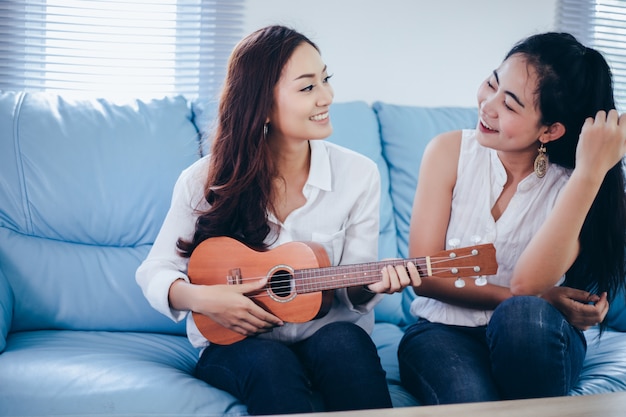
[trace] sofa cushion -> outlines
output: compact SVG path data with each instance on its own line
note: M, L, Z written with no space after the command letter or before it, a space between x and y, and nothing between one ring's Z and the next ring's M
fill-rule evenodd
M587 342L588 348L581 375L574 388L570 391L570 395L580 395L597 394L609 392L626 391L626 347L626 334L613 330L608 330L600 334L597 326L584 332Z
M138 289L133 272L145 256L157 233L168 208L173 185L180 172L199 157L198 133L191 120L191 110L183 96L148 101L114 102L102 99L72 99L52 94L2 92L0 96L0 195L9 197L0 200L0 269L10 284L16 300L12 330L59 328L94 330L147 330L184 332L182 325L176 326L154 312Z
M3 351L6 345L6 339L11 327L14 300L13 293L5 274L0 268L0 353Z
M475 127L477 122L477 109L473 108L445 107L422 107L390 104L378 101L373 104L373 108L379 118L382 142L382 150L390 170L390 192L394 209L399 252L402 257L406 257L408 253L408 237L411 212L418 176L420 164L425 145L436 135L446 131Z
M176 324L150 307L147 303L134 279L135 270L147 255L149 245L134 247L101 246L80 244L26 235L0 227L0 261L2 272L7 276L14 299L12 303L14 319L10 328L11 332L45 329L141 331L149 331L184 334L184 323Z
M126 416L235 416L246 415L246 408L232 396L193 377L198 351L192 347L184 336L125 332L35 331L10 334L5 352L0 357L0 416L35 416L58 415L83 417L111 415Z
M1 120L0 164L2 171L1 191L10 197L0 206L0 225L31 235L53 239L99 245L130 246L151 243L160 226L159 222L146 221L146 216L163 218L170 202L162 197L168 195L179 172L198 157L197 132L190 119L191 114L184 97L117 104L103 99L75 100L44 93L4 93L0 94L0 114L11 113L13 119ZM6 106L14 106L13 111L7 111ZM156 205L150 196L159 198Z
M393 407L406 407L419 405L417 399L410 394L402 385L400 378L400 374L397 353L398 346L403 334L402 329L395 325L390 323L377 323L372 333L372 338L377 347L378 353L380 357L382 365L386 372L386 377L392 401Z

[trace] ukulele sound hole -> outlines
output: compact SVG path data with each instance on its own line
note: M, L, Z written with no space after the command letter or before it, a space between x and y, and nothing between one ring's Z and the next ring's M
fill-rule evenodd
M270 277L268 287L268 292L271 298L279 302L286 302L291 300L296 296L293 286L293 269L287 266L281 265L273 268L270 272Z

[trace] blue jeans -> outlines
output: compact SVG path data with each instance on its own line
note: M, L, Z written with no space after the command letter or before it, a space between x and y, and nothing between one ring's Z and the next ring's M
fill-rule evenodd
M227 346L211 345L205 349L196 367L196 377L235 396L246 405L251 415L300 413L314 412L313 390L321 395L326 411L338 411L359 409L388 408L392 406L385 375L376 347L368 334L356 324L345 322L337 322L326 325L309 338L293 345L287 345L280 342L252 337Z
M559 396L567 395L578 379L586 352L586 341L582 332L570 325L559 311L543 299L532 296L521 296L508 299L497 307L488 325L481 327L454 326L435 323L422 319L408 328L399 345L398 355L401 378L404 387L424 404L428 405Z

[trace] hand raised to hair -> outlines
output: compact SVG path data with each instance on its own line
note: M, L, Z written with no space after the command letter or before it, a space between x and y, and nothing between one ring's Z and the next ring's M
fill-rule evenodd
M626 153L626 114L619 115L617 111L613 109L607 113L604 111L599 111L594 118L587 118L581 130L580 137L576 153L576 168L585 170L592 178L602 181L606 173L621 160Z
M571 325L581 330L585 330L602 322L608 312L609 306L606 293L602 293L600 296L581 290L568 287L558 286L550 289L540 296L545 299L562 313Z

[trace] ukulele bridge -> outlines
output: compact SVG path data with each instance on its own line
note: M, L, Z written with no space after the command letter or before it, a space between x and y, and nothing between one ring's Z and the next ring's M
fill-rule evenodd
M288 302L294 299L296 295L294 280L294 269L287 265L281 264L273 267L268 273L267 293L274 301L283 303Z
M231 269L228 276L227 277L227 281L229 285L237 284L241 284L242 282L242 277L240 268L234 268L232 269Z

